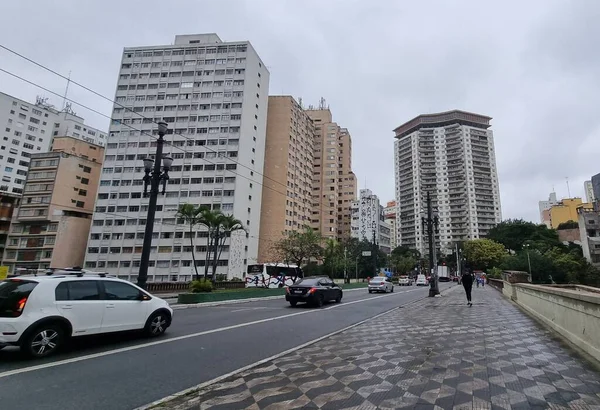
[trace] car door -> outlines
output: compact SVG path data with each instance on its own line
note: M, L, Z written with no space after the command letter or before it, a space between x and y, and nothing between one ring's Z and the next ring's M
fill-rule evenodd
M129 284L117 281L105 280L100 282L103 289L103 297L105 304L105 309L102 327L102 332L111 332L140 329L143 328L148 317L150 304L147 300L141 300L142 292L137 288Z
M58 284L55 290L55 303L58 310L72 325L74 336L100 333L105 309L104 302L100 298L100 292L98 281L94 280L76 280L74 281L64 281Z

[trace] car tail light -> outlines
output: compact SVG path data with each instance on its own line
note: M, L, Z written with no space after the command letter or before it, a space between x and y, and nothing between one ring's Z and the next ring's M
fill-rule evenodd
M27 299L28 298L24 297L17 302L14 312L14 317L19 317L22 313L27 301Z
M317 289L313 287L314 288L312 288L307 292L311 294L316 292L317 290Z

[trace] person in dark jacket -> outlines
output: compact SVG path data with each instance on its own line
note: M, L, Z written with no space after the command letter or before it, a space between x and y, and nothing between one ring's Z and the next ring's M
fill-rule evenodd
M467 270L466 269L461 278L461 282L465 290L466 295L468 302L468 307L472 306L471 297L472 287L474 279L471 269Z

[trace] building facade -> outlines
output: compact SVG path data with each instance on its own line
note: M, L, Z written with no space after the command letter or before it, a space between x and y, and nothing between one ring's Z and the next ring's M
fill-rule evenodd
M595 175L591 178L592 189L593 195L595 200L600 200L600 173Z
M581 198L566 198L561 200L556 204L552 205L549 211L550 223L550 228L554 229L558 228L560 224L571 221L578 222L578 208L588 209L592 209L594 204L588 203L584 203Z
M38 97L36 103L30 103L0 92L0 135L2 139L0 143L0 168L2 172L2 180L0 184L0 193L14 194L18 195L22 194L31 155L36 153L47 152L52 148L54 136L69 136L87 141L97 145L104 145L106 133L86 125L83 118L79 117L68 108L61 111L46 102L46 100Z
M595 199L594 191L592 182L593 181L589 180L588 181L584 181L584 189L586 201L588 203L593 203Z
M313 161L312 212L311 225L313 229L318 231L326 238L340 240L351 236L351 209L352 203L356 198L357 187L356 178L352 170L352 143L350 133L333 121L332 114L329 108L325 108L323 99L320 108L316 109L309 108L306 112L313 121L315 128L315 137Z
M426 197L428 192L439 215L439 245L442 253L449 253L456 243L485 236L489 230L501 221L501 210L493 134L490 128L491 117L456 110L443 113L421 115L395 129L395 171L398 232L398 244L419 250L424 255L427 251L427 242L421 217L426 215Z
M268 106L264 174L260 220L260 233L258 259L258 263L277 262L278 255L273 252L273 244L286 234L303 229L310 225L312 210L312 189L315 130L314 123L297 101L292 96L269 96Z
M600 268L600 209L586 209L581 207L577 209L580 234L580 237L583 254L587 261L594 265L595 267Z
M18 206L20 201L21 195L5 193L0 193L0 266L3 266L3 260L5 248L6 246L12 218L15 210Z
M122 278L136 282L149 200L142 197L143 158L154 155L158 121L165 121L170 125L164 152L174 159L165 196L159 196L148 274L148 281L190 280L194 270L187 226L177 223L175 216L179 205L186 203L201 204L234 216L244 224L246 231L234 232L228 240L218 262L217 274L243 277L248 264L257 263L258 252L269 79L269 72L249 41L224 42L215 34L177 35L172 45L129 47L124 49L119 73L111 126L86 258L85 267L103 269ZM202 227L197 227L195 233L196 265L204 267L208 232Z
M13 274L17 268L27 269L62 268L82 266L84 259L104 153L104 147L71 137L54 137L53 151L46 153L32 154L24 191L20 204L14 213L4 256L4 263Z
M380 202L379 198L368 189L361 189L358 200L353 201L351 209L352 213L351 232L351 237L376 243L382 251L388 254L391 252L391 238L392 230L390 224L385 221L384 209Z
M388 201L383 211L384 215L384 221L389 224L390 230L390 246L392 250L398 246L397 241L397 223L396 216L397 218L396 205L396 201Z
M557 196L555 192L551 192L547 201L539 201L539 205L540 219L541 223L546 225L549 228L551 228L550 210L553 206L558 204Z

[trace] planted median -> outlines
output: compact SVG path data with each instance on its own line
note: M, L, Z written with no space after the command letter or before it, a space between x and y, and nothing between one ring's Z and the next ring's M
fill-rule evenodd
M212 290L208 285L200 285L198 284L191 287L192 292L179 294L178 299L178 304L193 304L225 301L278 296L285 296L285 288L266 289L262 288L223 289ZM368 285L365 283L354 283L342 285L343 289L365 288Z

